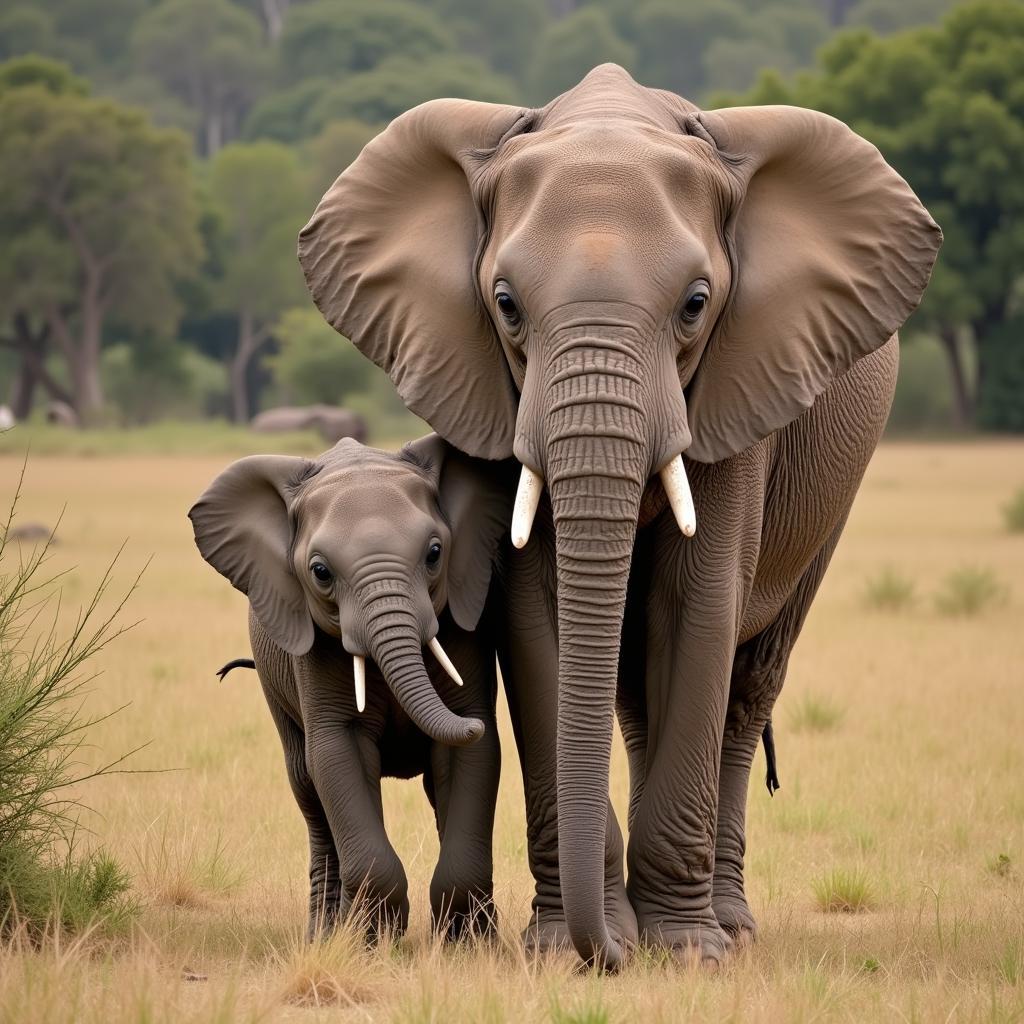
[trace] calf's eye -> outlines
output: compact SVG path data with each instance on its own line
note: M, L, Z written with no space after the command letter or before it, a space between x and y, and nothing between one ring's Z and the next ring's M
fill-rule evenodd
M331 571L327 565L321 561L317 561L312 564L310 568L313 576L318 583L323 584L329 583L333 578Z
M707 306L710 296L708 288L704 281L693 286L683 306L681 315L683 320L688 323L694 323L700 318Z
M442 547L440 543L435 541L428 548L425 560L426 565L431 568L436 567L440 560L442 552Z

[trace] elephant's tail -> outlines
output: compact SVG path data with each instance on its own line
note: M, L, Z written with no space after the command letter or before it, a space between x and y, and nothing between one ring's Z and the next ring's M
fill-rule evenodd
M766 758L767 767L766 774L766 785L769 793L772 797L775 791L781 788L777 772L776 752L772 724L770 718L763 730L762 737Z
M238 668L255 669L255 663L253 659L249 658L239 658L229 662L216 672L221 682L231 670Z

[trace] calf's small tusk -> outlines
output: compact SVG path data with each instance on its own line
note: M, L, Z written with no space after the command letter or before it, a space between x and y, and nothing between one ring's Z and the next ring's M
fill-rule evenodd
M679 527L684 536L693 537L696 531L696 511L685 468L681 456L676 456L660 472L660 478Z
M543 488L543 478L523 464L514 504L511 531L512 544L518 549L524 548L529 539L535 515Z
M365 657L354 654L353 659L355 696L357 709L361 713L365 710L366 696L366 678Z
M429 641L428 646L438 661L455 683L460 686L463 686L463 680L435 636L434 638Z

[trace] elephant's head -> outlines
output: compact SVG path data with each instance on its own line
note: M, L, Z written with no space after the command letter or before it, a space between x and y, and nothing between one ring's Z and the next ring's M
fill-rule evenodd
M483 722L458 717L448 710L432 686L425 670L422 647L427 644L455 682L462 681L437 640L438 617L446 603L460 628L475 629L486 600L495 550L508 523L508 496L497 480L433 434L407 446L396 456L345 439L315 461L289 456L253 456L236 461L216 478L189 512L197 545L203 557L249 599L255 615L275 643L293 656L307 653L314 642L314 625L339 640L353 657L357 708L365 704L365 657L373 657L398 701L414 722L432 738L451 745L469 744L483 735Z
M541 110L454 100L433 100L396 119L336 181L299 237L299 255L313 296L326 319L388 373L409 407L466 453L495 458L514 453L524 467L513 540L525 544L540 485L549 488L556 532L559 630L558 803L563 895L570 930L581 956L614 962L622 952L611 943L601 910L604 823L619 637L637 519L670 500L684 534L696 527L680 452L705 463L726 459L798 417L836 376L889 339L919 302L940 242L940 231L911 191L873 146L827 115L785 106L704 111L669 93L638 86L621 68L606 64Z

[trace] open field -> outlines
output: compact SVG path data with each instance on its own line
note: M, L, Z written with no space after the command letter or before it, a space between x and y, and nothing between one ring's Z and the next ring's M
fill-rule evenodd
M759 754L751 787L748 874L752 906L763 930L759 943L713 975L640 957L618 978L580 976L569 959L536 966L523 960L516 941L530 902L521 793L510 730L504 718L505 763L495 839L496 880L505 941L496 948L440 950L428 939L426 889L437 847L428 806L418 783L386 783L386 812L391 833L409 872L414 903L410 934L393 948L367 953L341 939L322 949L303 951L306 855L304 826L288 790L275 732L253 675L237 673L219 685L213 671L227 659L247 653L244 599L200 561L184 512L227 456L32 456L19 521L52 522L66 503L52 567L74 567L65 584L65 604L81 604L126 536L129 541L116 577L125 586L153 555L126 617L143 621L103 654L90 705L98 710L130 705L95 731L98 761L147 742L133 766L168 771L97 779L83 796L95 811L88 824L132 871L143 909L133 935L0 951L0 1021L515 1021L875 1021L1024 1021L1024 534L1007 532L1000 509L1024 482L1024 443L957 444L887 444L877 453L794 659L775 719L782 791L769 800ZM935 603L949 573L966 565L990 569L1003 593L973 616L953 616ZM7 501L20 471L20 457L0 456L0 498ZM621 748L613 766L614 797L623 821L627 781ZM824 913L818 906L861 897L869 908L857 913ZM868 602L864 589L888 567L893 571ZM326 1005L310 1005L315 978Z

